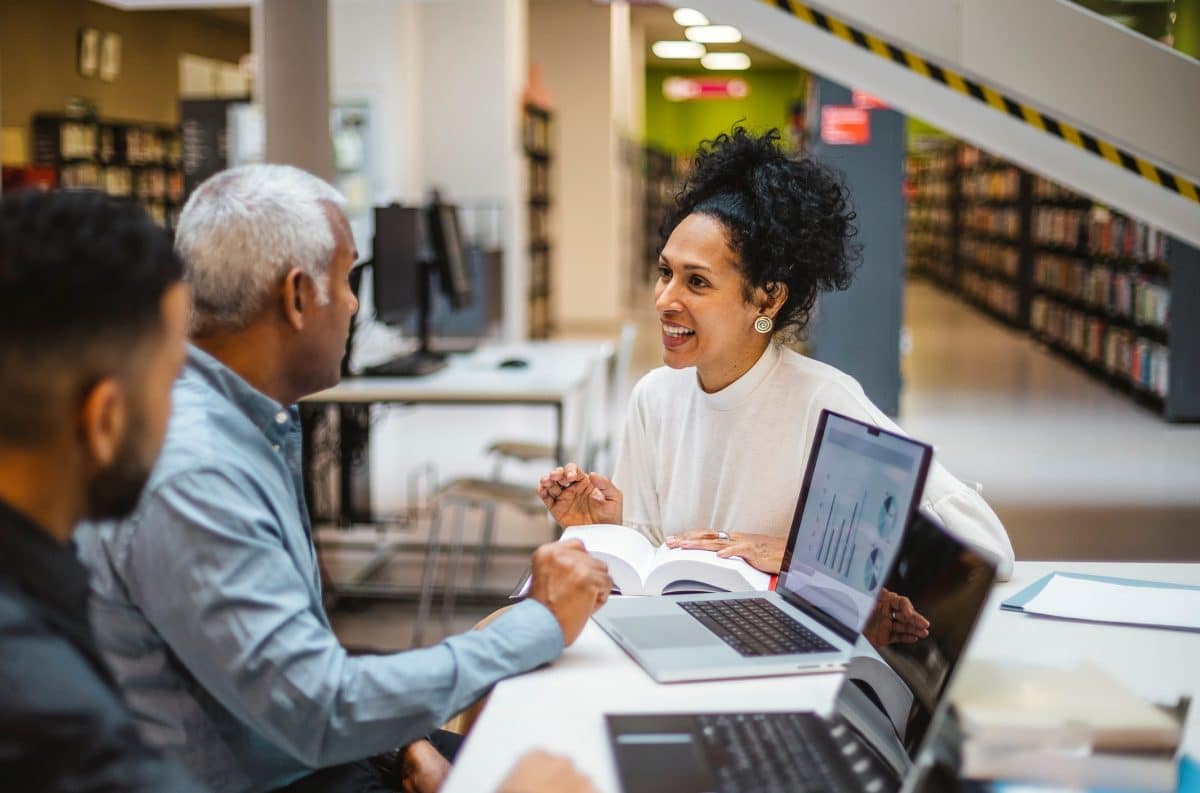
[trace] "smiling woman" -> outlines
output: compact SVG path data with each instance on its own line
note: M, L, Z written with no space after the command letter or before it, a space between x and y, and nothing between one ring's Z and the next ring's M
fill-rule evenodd
M848 287L858 255L848 194L836 176L814 160L789 158L780 150L778 130L758 137L737 128L700 147L690 176L665 223L654 302L661 322L664 367L650 372L634 388L613 480L569 465L549 472L540 482L539 493L559 524L623 523L671 546L712 550L723 556L741 556L760 570L778 572L820 411L826 408L895 432L900 429L867 398L860 385L848 374L792 351L779 342L806 329L819 293ZM1013 553L1004 526L976 491L953 477L935 458L921 503L952 532L998 556L1002 578L1010 575Z

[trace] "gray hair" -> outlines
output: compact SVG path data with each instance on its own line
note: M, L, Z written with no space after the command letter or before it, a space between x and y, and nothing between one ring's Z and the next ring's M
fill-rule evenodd
M327 183L296 167L273 164L253 164L222 171L204 181L193 193L182 210L176 232L175 247L185 266L185 278L192 295L191 332L202 334L216 330L235 331L245 327L261 309L274 288L291 267L298 267L315 281L320 304L328 303L329 266L337 246L325 204L344 210L345 198Z

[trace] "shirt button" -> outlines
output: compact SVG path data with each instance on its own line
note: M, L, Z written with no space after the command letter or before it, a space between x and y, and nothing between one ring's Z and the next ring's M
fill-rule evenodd
M289 414L285 411L281 411L276 414L275 419L278 424L285 424L289 419Z
M280 450L280 445L278 444L272 444L272 447L274 451L279 452Z

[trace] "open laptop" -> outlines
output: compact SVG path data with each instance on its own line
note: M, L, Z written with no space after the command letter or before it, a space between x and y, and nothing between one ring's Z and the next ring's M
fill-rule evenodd
M873 649L863 636L830 712L824 716L813 712L633 715L606 715L607 725L624 793L647 793L670 790L674 793L757 793L769 791L865 791L873 793L914 790L926 764L920 754L933 745L949 703L948 688L985 604L995 576L996 561L960 543L922 512L909 527L899 558L884 588L910 599L915 609L930 621L929 636L912 643L896 643Z
M827 410L822 410L792 524L776 591L610 599L593 619L658 682L763 676L842 669L873 607L880 587L891 569L904 531L919 504L932 454L930 446Z

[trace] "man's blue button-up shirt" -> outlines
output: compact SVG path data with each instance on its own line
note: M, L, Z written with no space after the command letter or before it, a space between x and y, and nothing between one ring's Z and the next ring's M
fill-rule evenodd
M319 573L302 488L299 410L274 403L205 351L191 346L183 374L173 388L174 405L164 449L133 517L120 522L85 525L77 534L81 557L93 571L91 616L101 651L120 683L145 740L174 756L215 791L265 790L286 784L317 768L363 758L417 739L480 697L498 680L545 664L562 652L563 638L555 617L540 603L525 600L485 628L449 639L433 647L383 656L349 656L336 639L322 605Z

